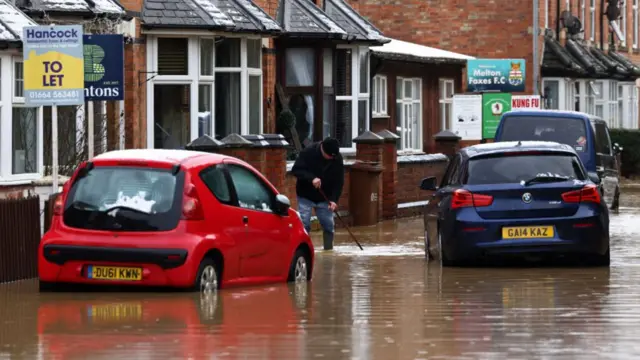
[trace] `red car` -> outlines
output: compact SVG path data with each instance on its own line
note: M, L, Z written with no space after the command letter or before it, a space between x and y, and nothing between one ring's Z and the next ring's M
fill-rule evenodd
M38 246L40 291L55 289L58 283L163 286L185 288L207 292L223 287L287 281L307 281L311 279L314 257L314 247L296 211L290 208L290 200L278 192L270 182L250 165L236 158L215 154L183 150L136 149L108 152L80 165L55 201L52 225Z

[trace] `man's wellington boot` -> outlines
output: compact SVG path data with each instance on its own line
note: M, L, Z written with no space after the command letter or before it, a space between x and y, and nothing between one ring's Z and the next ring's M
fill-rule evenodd
M334 233L325 231L323 231L323 238L324 250L332 250L333 248L333 243Z

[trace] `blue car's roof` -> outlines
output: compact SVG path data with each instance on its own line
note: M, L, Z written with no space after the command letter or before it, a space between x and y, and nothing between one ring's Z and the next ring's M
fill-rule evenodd
M604 121L600 118L593 115L582 112L563 110L539 109L530 109L522 110L516 109L504 113L502 116L503 118L510 115L536 116L555 117L586 119L597 122Z
M466 155L471 158L476 156L502 153L506 152L529 151L541 151L550 152L569 153L577 156L576 151L571 146L554 142L540 141L506 141L504 142L499 142L475 145L467 147L461 150Z

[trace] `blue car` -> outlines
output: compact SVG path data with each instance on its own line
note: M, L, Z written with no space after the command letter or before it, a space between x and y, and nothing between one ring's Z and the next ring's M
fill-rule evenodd
M623 149L616 143L612 144L606 122L598 117L581 112L552 110L516 110L503 113L494 138L494 142L509 141L551 141L569 145L573 147L582 161L587 171L598 175L598 185L606 203L613 210L618 210L620 193L619 182L620 175L617 155L621 153Z
M467 147L460 150L451 161L439 185L434 177L424 178L419 186L422 190L434 192L424 212L425 238L425 253L428 258L439 258L443 266L462 265L489 257L513 257L538 258L575 256L593 266L609 266L610 260L609 241L609 213L595 182L597 175L589 175L575 150L569 145L552 142L521 141L484 144Z

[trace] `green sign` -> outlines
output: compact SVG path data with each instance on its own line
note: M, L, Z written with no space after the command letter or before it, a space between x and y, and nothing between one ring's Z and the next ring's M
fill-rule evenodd
M482 99L482 139L493 139L501 118L502 114L510 110L511 110L511 93L484 93Z

